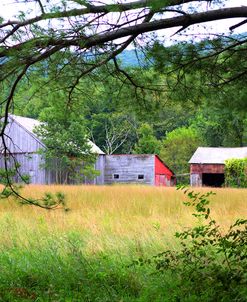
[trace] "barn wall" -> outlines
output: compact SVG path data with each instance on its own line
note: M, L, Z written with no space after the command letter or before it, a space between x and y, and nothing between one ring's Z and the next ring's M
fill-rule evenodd
M15 121L11 120L7 126L5 131L6 135L5 140L8 148L8 152L14 155L16 162L20 163L20 168L18 170L21 175L25 175L25 174L30 176L30 183L37 184L52 184L57 183L58 179L57 174L53 169L50 170L42 168L44 162L41 155L36 153L41 149L44 149L44 145L30 132L25 129ZM100 155L96 161L95 168L100 171L100 176L99 176L92 180L90 178L89 180L85 179L85 183L94 184L104 184L104 158ZM59 173L59 179L63 184L68 179L66 171ZM14 166L14 159L12 158L9 162L8 166L10 168ZM0 157L0 167L3 168L4 166L4 159ZM17 175L13 181L21 182L21 177ZM71 180L69 181L71 184L78 183L77 181ZM3 144L0 140L0 147L2 148ZM54 158L54 168L56 165L56 161Z
M193 173L224 173L224 165L222 164L191 164L190 169L192 174Z
M190 167L190 185L193 186L201 186L203 185L202 180L202 175L203 173L214 174L223 174L224 172L224 165L222 164L191 164Z
M95 170L98 170L100 173L100 175L96 177L94 184L96 184L103 185L104 183L105 166L105 155L98 155L95 165Z
M190 176L190 185L193 186L202 186L202 174L198 173L191 173Z
M15 183L16 182L23 182L20 175L28 175L30 178L30 183L37 184L46 184L47 182L47 175L46 170L40 167L41 166L43 162L42 158L40 154L13 154L13 157L9 157L7 164L9 169L14 168L16 163L17 163L21 166L18 168L18 172L14 178ZM3 168L5 167L4 163L4 159L5 158L1 157L0 162L0 167Z
M32 134L28 132L19 125L18 123L14 122L10 122L7 126L5 131L6 135L10 137L11 139L7 137L5 137L9 151L9 152L14 153L24 153L28 152L31 153L36 152L40 149L45 147L32 135ZM1 148L2 146L2 140L1 142Z
M172 181L173 172L160 160L158 156L155 156L155 185L160 186L169 186L173 185L173 179Z
M154 155L105 155L105 184L120 183L141 183L145 184L154 185ZM114 179L114 174L119 174L119 179ZM144 175L144 179L138 179L138 175Z
M65 172L58 173L59 177L56 176L55 168L56 162L54 158L54 168L50 170L44 167L44 161L42 155L33 153L33 154L24 153L22 154L14 154L8 161L8 168L10 169L14 167L16 162L21 166L18 168L19 176L14 177L14 181L18 183L22 182L21 175L29 175L30 179L30 183L35 184L54 184L58 183L58 178L60 183L66 183L66 179L70 184L78 184L78 180L69 180ZM98 170L100 170L100 175L93 179L89 179L81 180L81 183L90 184L104 184L104 156L99 156L94 167ZM4 159L2 156L0 159L0 168L4 168Z
M57 159L54 158L52 168L50 169L46 169L46 180L48 184L57 184L55 183L64 184L76 184L74 185L83 184L104 184L104 155L99 155L96 160L94 167L94 168L100 172L100 175L95 177L96 178L89 178L85 177L82 173L80 173L80 168L84 167L83 166L83 162L82 161L81 166L78 166L78 174L80 174L76 180L76 178L70 178L70 177L66 170L62 170L62 172L60 168L55 169L57 164L59 168L59 164L57 160Z

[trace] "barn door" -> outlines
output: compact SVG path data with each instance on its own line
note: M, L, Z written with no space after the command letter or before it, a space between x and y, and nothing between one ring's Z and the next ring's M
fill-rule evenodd
M155 177L155 185L158 186L166 186L167 184L167 182L166 175L162 174L156 174Z

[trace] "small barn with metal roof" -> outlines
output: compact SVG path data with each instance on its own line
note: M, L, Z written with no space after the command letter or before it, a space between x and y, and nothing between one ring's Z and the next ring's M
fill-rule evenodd
M176 178L174 173L157 155L151 154L116 154L112 155L105 155L105 184L122 183L128 183L143 184L159 186L171 186L176 184Z
M190 182L191 186L212 186L219 187L223 185L225 180L224 173L226 160L234 158L238 159L242 159L247 157L247 147L232 148L218 147L199 147L195 152L191 158L189 162L190 166Z

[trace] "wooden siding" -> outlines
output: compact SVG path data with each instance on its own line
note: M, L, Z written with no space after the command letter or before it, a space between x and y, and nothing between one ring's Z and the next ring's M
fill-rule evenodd
M224 172L224 165L222 164L191 164L190 167L190 185L193 186L202 186L203 184L202 176L204 173L207 174L223 174Z
M5 132L7 136L5 136L5 140L6 140L9 151L9 152L17 154L18 153L32 153L36 152L42 148L44 148L44 146L33 134L29 132L20 125L18 123L11 121L7 126ZM2 146L2 140L1 142L1 148Z
M59 175L59 182L64 184L67 180L71 184L78 184L78 181L73 180L69 180L66 171L62 171L57 173L55 171L57 161L58 160L54 159L54 168L49 170L44 168L44 160L41 154L36 154L40 149L44 149L45 147L33 133L24 128L24 127L14 120L10 119L10 121L6 128L6 135L5 139L7 144L8 149L8 153L11 153L14 157L10 156L8 162L8 168L12 168L15 167L15 163L19 163L20 167L17 174L14 178L14 182L22 182L21 175L29 175L30 179L30 183L37 184L53 184L58 182L58 178L57 175ZM100 175L93 179L84 179L83 183L90 184L104 184L104 155L99 155L95 164L95 168L100 171ZM4 168L4 160L3 155L0 159L0 168ZM3 144L1 141L1 148Z
M13 178L14 182L20 183L22 180L20 175L28 175L30 178L30 183L35 184L54 184L58 183L79 184L78 180L68 179L66 171L58 172L58 176L56 176L55 168L56 164L56 160L54 158L54 168L50 170L44 167L44 160L40 154L30 154L26 153L24 154L13 154L7 161L8 168L10 169L14 168L17 162L19 166L17 175ZM83 177L80 183L89 184L104 184L104 171L100 170L100 175L93 179L89 179L85 178L83 182ZM96 170L102 169L104 162L104 156L102 155L98 157L95 166ZM1 157L0 162L0 169L5 167L4 163L4 159L5 158Z
M193 186L198 187L202 186L202 174L196 173L191 173L190 176L190 185Z
M172 176L174 176L173 172L161 161L157 155L155 157L155 185L158 186L169 186L173 185L174 179L172 181Z
M105 155L98 155L95 165L95 170L99 171L100 173L100 175L95 178L94 184L97 184L102 185L106 182L104 181L105 165Z
M9 159L7 159L7 165L9 169L13 169L14 167L17 162L20 166L17 171L16 175L13 179L15 182L20 183L18 182L23 182L20 175L28 175L30 178L30 183L37 184L47 184L49 181L49 174L46 170L41 168L41 165L44 163L40 154L13 154L13 157L9 157ZM0 167L3 168L5 167L4 163L4 159L2 156L0 162Z
M191 163L190 168L191 173L224 173L224 165L222 164L192 164Z
M105 155L105 184L120 183L141 183L145 184L154 185L154 155ZM138 179L138 175L144 175L144 179ZM118 179L114 179L114 174L120 175Z

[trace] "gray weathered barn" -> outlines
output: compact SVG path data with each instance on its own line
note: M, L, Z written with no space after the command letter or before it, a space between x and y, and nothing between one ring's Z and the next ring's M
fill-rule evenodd
M191 186L214 186L219 187L224 184L225 176L224 178L225 161L232 158L242 159L247 157L247 147L231 148L217 147L219 148L209 147L199 147L193 155L189 161L190 165L190 182Z
M15 161L20 164L19 173L15 178L16 183L21 181L21 175L29 175L30 179L30 183L37 184L47 184L56 183L55 173L45 168L42 168L44 160L38 150L46 148L42 142L34 132L35 127L39 126L40 122L34 119L12 115L9 115L8 120L9 122L5 132L6 136L5 136L8 152L11 155L8 160L8 166L12 167ZM98 154L95 166L95 170L102 170L104 167L104 157L103 159L104 152L93 143L89 142L92 147L92 152ZM92 183L99 184L104 184L104 177L102 173L94 179ZM4 165L3 158L1 158L1 168Z
M165 164L157 155L149 154L116 154L112 155L105 155L105 171L104 175L106 184L119 183L139 183L151 185L162 186L170 186L175 185L176 182L175 175Z
M175 175L157 155L139 155L135 154L131 155L126 154L120 155L107 155L93 143L89 142L92 152L97 154L95 169L99 171L100 175L91 180L85 180L86 183L93 184L131 183L135 183L162 186L170 186L175 184ZM9 122L5 131L8 150L11 155L8 159L8 167L12 167L15 161L20 164L19 173L14 180L21 183L21 175L29 175L31 184L50 184L58 182L54 172L44 167L44 159L38 150L46 148L34 131L35 127L40 125L39 121L29 118L12 115L9 115ZM0 167L4 166L3 155L0 161Z

